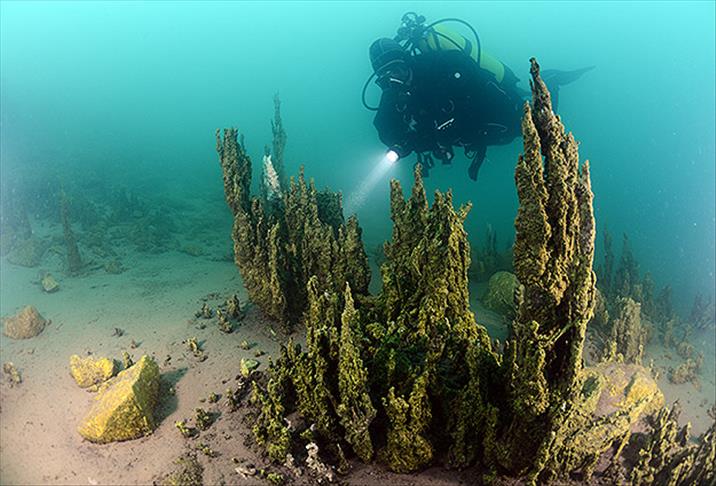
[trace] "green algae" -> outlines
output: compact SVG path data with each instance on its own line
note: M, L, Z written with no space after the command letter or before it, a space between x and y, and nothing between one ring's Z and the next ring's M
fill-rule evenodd
M341 195L327 191L317 191L312 181L306 182L302 168L297 177L282 185L280 197L269 200L250 196L251 161L242 145L237 142L237 129L226 129L222 138L217 129L217 150L224 176L224 187L227 202L235 217L232 233L235 261L240 270L250 299L271 317L279 321L288 329L300 321L307 307L307 283L311 276L319 276L320 291L341 291L347 280L356 293L366 294L371 277L357 219L351 217L346 224L343 219ZM274 141L274 151L282 156L286 137L278 117L274 127L274 136L281 139Z
M352 447L361 460L368 462L372 459L374 450L369 431L369 427L376 415L376 410L371 401L368 386L368 374L360 355L360 349L356 341L354 327L359 324L357 313L354 307L350 286L346 284L346 289L344 294L345 306L341 319L341 331L338 374L339 372L339 398L340 402L336 410L341 425L345 431L345 439Z
M716 479L716 422L694 443L690 442L689 430L690 424L679 428L678 421L681 409L677 401L671 409L663 408L651 417L650 428L645 445L639 449L639 460L627 479L632 486L652 484L666 484L676 486L683 486L699 484L713 484Z
M550 95L539 75L539 67L534 58L531 62L533 105L525 104L522 125L524 152L518 160L515 177L520 204L515 224L514 266L516 275L524 288L513 329L507 360L511 418L499 455L502 466L520 475L527 474L532 481L541 476L552 477L553 470L545 470L554 451L554 437L566 415L575 405L580 389L579 376L586 325L592 316L595 294L595 276L592 268L594 249L594 221L588 162L580 170L577 143L552 111Z
M355 296L349 281L343 293L322 291L315 275L307 282L308 305L305 319L306 351L291 343L283 348L280 359L272 369L269 384L283 377L282 396L295 396L295 408L313 427L314 433L337 449L346 447L366 462L373 458L379 443L378 457L395 471L410 472L424 467L433 460L436 445L452 434L467 442L491 418L494 426L494 409L476 409L470 397L484 393L490 381L483 376L497 368L497 357L492 351L486 331L477 325L469 306L467 271L469 267L469 247L462 224L468 209L457 212L453 209L450 195L436 194L434 205L429 208L418 169L412 194L406 202L396 181L392 186L392 212L395 225L393 239L386 247L386 261L382 269L386 290L377 297ZM276 411L281 397L271 397L267 390L261 397L261 414L267 425L257 428L259 441L280 451L285 451L287 435ZM467 425L460 418L449 420L446 427L437 422L459 403ZM460 361L469 348L472 366L465 370ZM433 403L440 404L437 417L433 411ZM404 262L410 259L416 262L406 268ZM283 409L284 416L292 410Z
M251 403L258 408L259 412L252 430L258 444L264 448L271 459L276 462L281 463L285 460L286 454L290 451L291 443L291 433L284 419L286 414L283 402L284 388L284 380L278 376L272 376L263 389L256 381L252 382Z
M274 317L291 308L300 310L306 330L305 349L289 341L276 363L269 367L265 386L254 381L253 403L258 413L253 434L275 462L283 464L294 440L318 442L340 460L344 449L366 462L375 458L396 472L410 473L437 463L460 468L479 464L487 482L502 474L522 477L532 483L591 477L600 458L611 453L614 465L631 435L630 429L640 416L658 406L659 390L643 369L618 386L606 368L583 369L582 354L587 323L592 317L597 296L593 267L595 226L588 163L580 164L576 142L552 111L550 96L532 60L533 106L526 105L523 121L524 151L514 173L520 204L515 225L514 270L521 285L515 290L516 317L503 350L499 353L469 307L468 278L470 250L463 224L470 206L454 209L450 192L437 192L430 206L418 166L412 190L407 200L398 181L391 181L390 206L393 225L391 240L384 245L385 259L381 266L382 292L368 296L360 229L354 219L343 227L339 197L319 193L300 176L283 195L283 203L269 212L256 200L249 203L247 184L234 174L246 173L246 164L226 163L226 154L239 151L234 132L228 132L220 149L229 204L234 210L236 260L240 269L247 268L247 288L256 284L257 305ZM599 410L600 397L620 389L624 398L607 413ZM306 426L294 434L285 418L297 411ZM256 246L247 250L243 235ZM278 242L290 241L288 252ZM602 366L634 366L605 362ZM613 257L607 272L613 276ZM633 326L623 325L629 334Z

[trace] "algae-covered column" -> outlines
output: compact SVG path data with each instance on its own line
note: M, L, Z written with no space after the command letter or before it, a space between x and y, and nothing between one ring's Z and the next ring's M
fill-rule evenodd
M67 253L68 269L70 274L77 274L81 269L83 264L74 233L69 220L69 206L65 192L61 189L60 200L60 215L63 228L64 236L67 249Z
M500 463L516 474L530 473L533 479L537 478L547 462L558 437L553 432L574 405L578 390L578 373L582 366L582 350L587 323L592 316L595 293L595 276L592 269L595 231L588 161L580 169L577 143L571 134L567 134L558 116L553 113L549 92L540 76L538 63L531 58L533 106L525 102L522 129L524 140L524 154L519 157L515 177L520 205L515 223L514 267L518 279L524 285L507 355L509 379L511 421L507 427L504 448L499 455Z
M286 277L281 272L286 266L286 257L284 247L280 240L280 227L277 221L270 221L260 201L250 196L251 174L251 161L241 144L237 140L238 133L235 128L225 129L223 140L219 130L216 131L217 149L223 173L225 196L234 217L232 232L235 262L239 268L250 298L272 318L283 319L287 312L287 304L284 290Z
M281 187L287 187L287 178L285 170L284 156L284 152L287 140L287 135L284 129L282 121L280 108L281 104L278 92L274 97L274 119L271 123L273 137L272 148L272 161L280 183Z
M313 181L304 179L302 168L297 179L292 178L287 186L276 182L279 165L273 168L275 162L282 161L286 138L280 117L280 102L275 98L276 119L272 126L274 134L274 154L278 157L272 162L268 154L264 159L265 174L270 174L270 198L252 197L250 193L252 163L242 143L238 143L236 129L224 129L224 136L217 130L217 149L223 174L226 199L234 217L232 232L235 262L239 268L250 299L270 317L277 320L287 329L301 321L308 304L306 286L312 276L317 276L319 291L341 292L348 281L354 294L367 294L370 277L368 262L361 239L362 232L357 219L351 218L346 225L343 218L340 194L326 190L317 192Z

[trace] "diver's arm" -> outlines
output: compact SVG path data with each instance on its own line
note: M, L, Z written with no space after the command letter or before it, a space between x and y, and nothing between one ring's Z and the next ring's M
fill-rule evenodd
M405 100L401 99L401 93L397 90L385 90L382 95L379 107L373 122L377 130L380 140L388 147L394 150L397 147L401 148L398 152L401 157L405 157L411 153L413 149L413 139L409 125L405 120L407 105Z

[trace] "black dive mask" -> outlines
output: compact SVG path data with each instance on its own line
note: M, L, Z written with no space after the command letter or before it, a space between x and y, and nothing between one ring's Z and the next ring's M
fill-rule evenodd
M370 59L374 72L377 77L376 83L384 90L393 87L407 87L412 79L412 72L408 64L409 54L394 39L382 38L375 41L370 47L369 51Z
M412 80L412 71L404 61L396 61L390 65L385 67L377 76L376 83L380 88L384 90L392 88L397 88L401 90L404 90L408 88Z

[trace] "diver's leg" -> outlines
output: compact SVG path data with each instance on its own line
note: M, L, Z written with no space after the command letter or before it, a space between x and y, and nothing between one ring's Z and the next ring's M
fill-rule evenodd
M417 152L417 160L415 166L420 165L421 167L421 173L422 177L429 177L430 169L434 166L434 162L431 155L428 153L423 153Z
M476 181L479 170L485 159L486 155L486 146L478 146L475 150L475 154L468 169L468 174L470 178L474 181Z
M559 101L559 88L573 82L580 78L585 73L595 68L595 65L583 68L569 71L557 70L553 69L547 70L542 70L540 74L548 89L550 91L553 111L556 113L558 109Z

